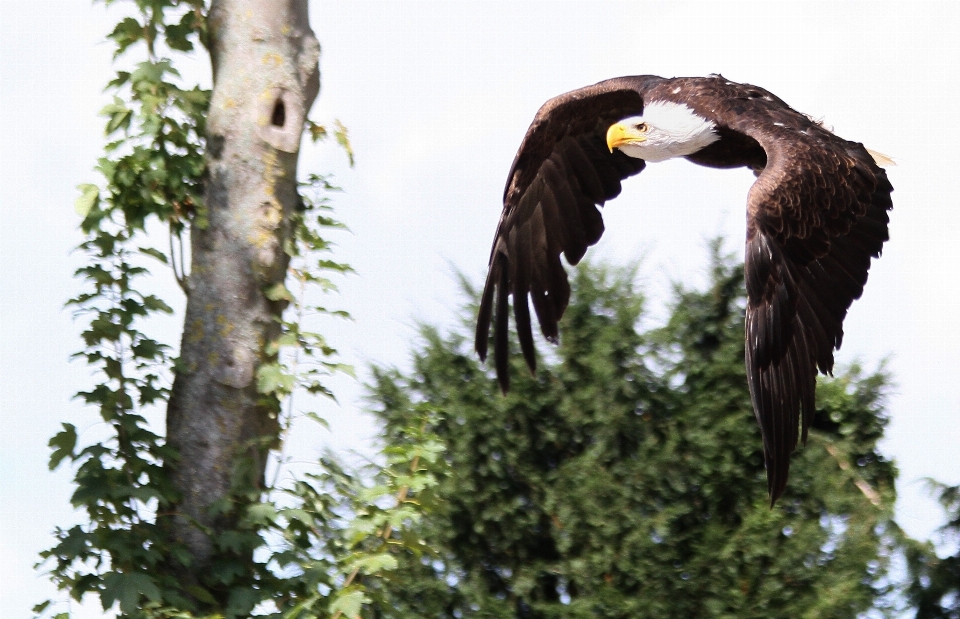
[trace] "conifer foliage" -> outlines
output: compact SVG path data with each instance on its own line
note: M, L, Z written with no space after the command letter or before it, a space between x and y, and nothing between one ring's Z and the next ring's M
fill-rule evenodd
M937 496L945 512L946 522L940 529L940 539L948 556L940 557L933 543L908 540L906 546L907 563L910 569L910 578L906 591L911 606L916 609L915 619L960 619L960 485L950 486L928 479L931 489Z
M514 358L512 393L501 397L491 370L478 362L470 344L469 326L448 335L426 326L410 373L378 369L372 395L390 442L417 402L443 411L432 429L446 446L447 472L438 489L446 504L423 522L421 534L439 553L431 558L409 556L396 571L389 603L377 609L380 617L632 617L856 617L870 609L882 615L889 590L886 575L897 531L891 521L896 470L876 449L886 423L883 406L888 380L882 371L868 375L855 367L818 385L818 410L808 445L795 454L790 487L772 510L767 497L760 434L752 412L743 362L743 268L722 257L719 242L713 244L711 278L706 291L677 287L668 324L645 330L644 298L635 288L635 270L585 265L577 270L558 348L541 345L540 369L534 378Z

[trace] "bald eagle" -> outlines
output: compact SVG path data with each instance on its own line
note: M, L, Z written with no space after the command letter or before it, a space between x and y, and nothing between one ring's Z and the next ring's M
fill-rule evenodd
M558 342L558 322L568 304L571 289L559 255L575 266L605 230L598 207L621 193L621 181L642 171L647 163L682 157L701 165L720 168L750 167L758 177L747 194L745 360L753 408L761 430L771 505L784 493L791 455L800 440L805 443L814 412L817 371L830 374L843 336L842 323L850 305L863 291L872 258L878 257L887 238L892 186L878 164L890 161L859 143L846 141L764 89L715 76L676 78L637 76L615 78L555 97L542 106L525 135L509 172L478 316L475 347L481 359L486 359L491 322L497 376L504 394L509 389L508 348L509 295L512 299L521 351L532 373L536 367L529 306L531 300L545 339Z

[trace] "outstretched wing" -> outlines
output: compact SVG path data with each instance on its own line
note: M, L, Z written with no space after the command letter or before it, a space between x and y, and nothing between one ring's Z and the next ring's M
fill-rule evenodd
M785 491L791 455L800 440L805 442L815 408L816 370L830 374L843 335L842 322L853 300L861 296L872 258L878 257L887 238L888 210L892 209L890 182L862 144L843 140L764 90L748 85L733 84L718 77L714 86L692 96L693 108L710 114L724 128L749 137L761 146L767 159L748 196L748 220L745 267L748 302L746 313L746 364L753 405L762 432L770 498L774 502Z
M494 354L499 382L504 393L509 387L508 357L509 295L513 295L513 308L522 352L532 372L536 365L528 298L532 303L545 338L555 342L558 336L558 322L569 303L570 287L560 257L562 253L570 264L577 264L588 248L599 240L605 228L598 207L621 193L621 180L640 172L645 164L618 151L609 153L605 139L607 128L620 119L643 112L643 90L660 79L651 75L609 80L556 97L542 106L525 136L511 168L504 194L504 207L493 244L485 286L480 302L475 345L481 359L486 358L490 325L494 322Z

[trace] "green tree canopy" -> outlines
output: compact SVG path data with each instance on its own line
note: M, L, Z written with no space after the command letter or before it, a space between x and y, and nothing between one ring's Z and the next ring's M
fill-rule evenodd
M858 367L819 383L817 413L808 445L795 454L789 490L772 510L767 497L760 433L752 412L743 362L743 267L721 256L719 241L714 244L710 282L705 291L677 287L668 324L662 328L643 329L644 299L635 286L635 270L583 265L573 275L573 297L563 321L561 345L544 353L535 378L514 358L512 393L501 397L491 370L476 361L467 324L448 335L424 326L422 343L413 353L413 372L378 369L371 397L384 424L386 442L399 441L408 416L425 404L443 412L432 429L446 445L447 472L439 487L446 506L423 521L421 534L440 552L435 558L408 557L395 574L390 603L378 609L381 617L759 617L855 617L871 608L882 610L895 527L891 523L896 468L876 450L887 421L883 406L888 380L884 373L864 374Z
M960 485L950 486L930 480L931 489L936 493L944 510L947 522L941 527L940 532L945 549L952 547L955 554L944 557L938 556L937 550L931 542L921 543L909 539L906 552L910 574L910 581L907 588L907 596L912 607L916 609L916 619L960 619Z

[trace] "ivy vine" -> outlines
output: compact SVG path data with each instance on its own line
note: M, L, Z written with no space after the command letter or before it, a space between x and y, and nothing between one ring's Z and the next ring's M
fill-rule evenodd
M184 86L173 60L207 45L206 4L201 0L125 0L134 10L107 37L115 44L115 59L140 49L141 57L129 70L119 70L107 87L114 100L103 109L109 141L97 166L102 183L81 185L75 208L80 217L86 265L76 272L86 289L67 303L84 323L83 350L75 354L94 369L96 385L76 395L97 410L105 428L104 439L82 443L76 425L67 422L51 440L50 470L68 462L76 470L72 504L85 513L85 523L55 530L56 545L40 554L42 566L59 589L77 601L93 593L106 611L114 609L124 618L275 617L359 617L373 590L363 580L387 574L396 564L391 552L429 552L409 531L424 510L433 504L441 444L426 431L438 413L427 409L415 411L410 443L383 454L386 465L348 472L332 455L319 460L311 473L285 486L272 485L247 509L236 530L224 533L216 543L257 549L257 560L220 579L229 592L225 603L202 586L183 587L170 565L190 561L186 549L173 542L163 525L177 499L164 463L177 457L150 425L145 415L165 404L176 361L174 348L146 334L152 317L174 312L160 297L144 292L150 271L159 262L183 288L187 275L184 247L191 228L206 225L203 202L205 125L211 92L196 85ZM322 421L315 412L297 413L292 401L300 390L333 397L324 380L332 373L352 370L337 361L337 352L321 333L304 328L308 315L347 315L311 301L337 289L331 277L349 272L351 267L332 259L329 232L344 227L333 215L328 196L336 189L325 176L312 175L304 185L302 207L294 217L294 238L286 249L292 260L287 283L267 292L273 299L290 301L280 338L266 346L276 361L261 365L256 376L260 392L280 403L283 434L300 413ZM346 129L337 121L331 130L310 120L305 128L315 141L333 135L354 163ZM69 618L68 600L49 600L33 608L38 617ZM159 228L165 240L156 247Z

